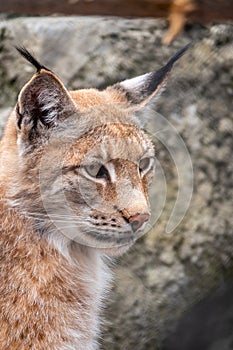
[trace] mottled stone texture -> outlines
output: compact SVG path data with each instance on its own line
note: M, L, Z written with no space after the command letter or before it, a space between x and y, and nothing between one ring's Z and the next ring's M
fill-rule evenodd
M178 179L175 162L167 148L176 150L176 144L171 136L164 142L158 137L155 141L158 152L158 161L165 174L167 190L165 206L161 215L151 231L139 241L131 251L120 259L114 268L116 276L114 289L109 295L109 303L105 313L107 320L103 336L102 348L106 350L138 350L179 349L179 338L182 338L182 322L177 336L170 338L169 332L175 329L177 320L197 302L232 276L233 260L232 204L233 192L232 182L233 78L233 27L231 23L208 26L188 26L183 34L169 47L161 47L161 39L165 29L165 22L161 20L139 20L107 18L22 18L10 19L2 15L0 25L0 103L1 111L0 128L2 129L9 107L13 106L20 88L31 77L33 70L16 52L13 45L23 45L33 51L43 64L58 73L69 88L75 88L95 86L101 88L118 81L157 69L179 48L191 40L194 44L176 66L167 85L166 90L149 113L152 118L148 126L159 135L166 133L167 123L151 111L156 110L159 114L165 117L182 137L192 160L194 175L194 192L188 212L178 227L171 233L166 233L165 228L177 195ZM227 332L229 325L229 319L233 317L232 309L226 322L226 331L223 338L219 337L212 347L201 348L198 344L198 335L193 339L194 349L203 350L232 350L232 331ZM211 322L210 318L218 319L216 303L214 302L204 309L205 317L202 322ZM160 199L162 185L162 177L158 177L153 189L154 193L153 202ZM190 328L184 327L185 336L194 334L192 322ZM176 157L182 163L183 151L177 148ZM169 345L165 338L174 339L178 345ZM214 332L209 326L209 333Z

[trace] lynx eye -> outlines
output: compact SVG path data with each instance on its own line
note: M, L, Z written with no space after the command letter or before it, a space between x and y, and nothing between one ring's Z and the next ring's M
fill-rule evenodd
M143 171L145 173L148 169L149 171L149 168L151 164L151 158L147 158L149 157L145 158L144 158L139 161L139 170L142 174Z
M99 163L95 163L88 165L84 166L84 168L88 175L94 178L102 178L110 180L109 179L109 175L107 170L104 165L103 165Z

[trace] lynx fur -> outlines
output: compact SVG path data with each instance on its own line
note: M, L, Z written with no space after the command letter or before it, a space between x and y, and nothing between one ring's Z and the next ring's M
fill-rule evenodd
M140 127L140 122L135 116L135 111L141 109L161 90L174 63L185 51L186 47L176 53L164 67L157 71L118 83L102 91L95 89L68 91L56 75L42 65L24 48L17 48L21 55L36 67L37 72L21 91L15 108L8 120L0 147L0 349L5 350L98 350L101 306L111 278L106 258L124 253L141 235L150 215L148 190L154 171L154 147L146 134Z

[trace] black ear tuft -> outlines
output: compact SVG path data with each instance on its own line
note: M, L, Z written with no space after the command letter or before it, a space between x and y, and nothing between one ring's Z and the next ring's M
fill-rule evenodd
M139 109L148 103L154 96L158 96L166 82L169 74L174 64L185 52L189 48L191 44L190 43L177 51L163 67L156 71L150 72L140 76L126 80L116 84L108 88L117 90L121 94L123 94L126 100L134 110Z
M170 59L166 64L166 65L161 68L157 71L150 73L151 74L150 79L150 83L148 87L147 94L153 94L153 93L159 86L165 82L168 75L173 67L174 63L180 58L181 58L188 48L190 47L191 43L188 44L176 52Z
M186 45L177 51L170 59L167 63L164 68L166 67L166 69L168 72L170 68L171 69L174 64L187 50L191 45L191 43L190 43Z
M39 72L43 69L50 71L45 66L41 65L31 53L24 47L19 47L17 46L15 47L18 52L37 69L37 72Z

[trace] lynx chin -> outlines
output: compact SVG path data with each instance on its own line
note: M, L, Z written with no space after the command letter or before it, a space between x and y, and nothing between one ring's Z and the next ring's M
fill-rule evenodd
M173 65L186 50L187 46L177 52L160 70L118 83L103 90L91 89L68 91L56 75L37 61L25 48L17 48L20 54L38 69L31 79L21 90L15 109L9 117L0 146L0 307L0 348L6 350L98 350L98 337L100 330L101 305L106 294L111 276L105 257L120 255L129 249L141 235L150 217L148 191L154 172L154 150L152 142L141 128L141 122L134 113L148 104L153 97L159 94Z

